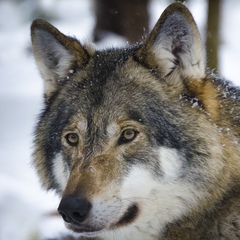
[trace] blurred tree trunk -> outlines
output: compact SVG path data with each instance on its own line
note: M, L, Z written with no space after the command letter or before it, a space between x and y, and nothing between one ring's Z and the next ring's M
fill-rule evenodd
M110 32L126 37L129 42L133 43L139 41L149 30L149 23L148 4L149 0L95 0L96 24L94 32L94 40L96 41L100 40L105 37L106 33Z
M207 24L206 43L207 51L208 67L209 67L217 72L219 71L218 60L219 38L220 40L219 31L220 26L221 10L221 0L208 0L208 13Z

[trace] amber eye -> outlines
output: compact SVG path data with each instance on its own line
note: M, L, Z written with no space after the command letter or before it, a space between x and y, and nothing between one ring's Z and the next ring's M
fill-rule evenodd
M79 136L75 133L70 133L68 134L67 134L65 138L66 138L67 143L72 146L76 146L78 144L79 140Z
M135 139L138 133L136 130L132 129L127 129L123 131L121 136L119 140L119 144L127 143Z

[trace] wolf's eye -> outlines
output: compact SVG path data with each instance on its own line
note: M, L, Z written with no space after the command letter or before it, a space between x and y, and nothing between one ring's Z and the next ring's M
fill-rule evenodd
M135 139L138 133L136 130L132 129L127 129L123 131L121 136L119 140L119 144L122 144L127 143Z
M66 138L67 143L72 146L76 146L78 144L79 140L79 138L77 134L75 133L71 133L67 134L65 138Z

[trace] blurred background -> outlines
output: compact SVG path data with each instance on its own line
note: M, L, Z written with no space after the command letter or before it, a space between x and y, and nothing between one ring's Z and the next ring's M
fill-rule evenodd
M35 123L42 106L43 86L32 55L30 39L30 27L32 20L39 17L48 20L64 34L75 36L83 42L89 41L94 42L96 48L119 46L138 41L151 30L162 12L173 1L167 0L40 0L0 0L0 240L22 240L55 239L67 233L61 220L55 213L59 199L52 192L48 193L42 190L34 170L31 164L32 142ZM238 71L240 52L240 0L189 0L184 2L191 11L199 27L203 40L207 44L208 67L236 84L240 85L240 80Z

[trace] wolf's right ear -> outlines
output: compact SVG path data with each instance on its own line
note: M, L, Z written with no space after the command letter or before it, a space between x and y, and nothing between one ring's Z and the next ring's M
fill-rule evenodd
M83 47L78 40L64 35L49 23L41 19L37 19L32 22L31 28L31 32L32 46L34 54L35 59L39 70L44 81L45 97L50 98L54 92L58 91L60 81L66 78L68 71L72 68L80 67L84 65L88 62L89 58L89 54Z
M137 59L145 65L158 70L163 78L167 78L174 75L181 76L183 79L188 78L203 78L205 75L205 67L206 63L205 58L205 53L198 28L190 12L183 4L177 3L173 3L164 11L154 28L146 40L137 52L136 55ZM174 79L180 79L175 77Z

